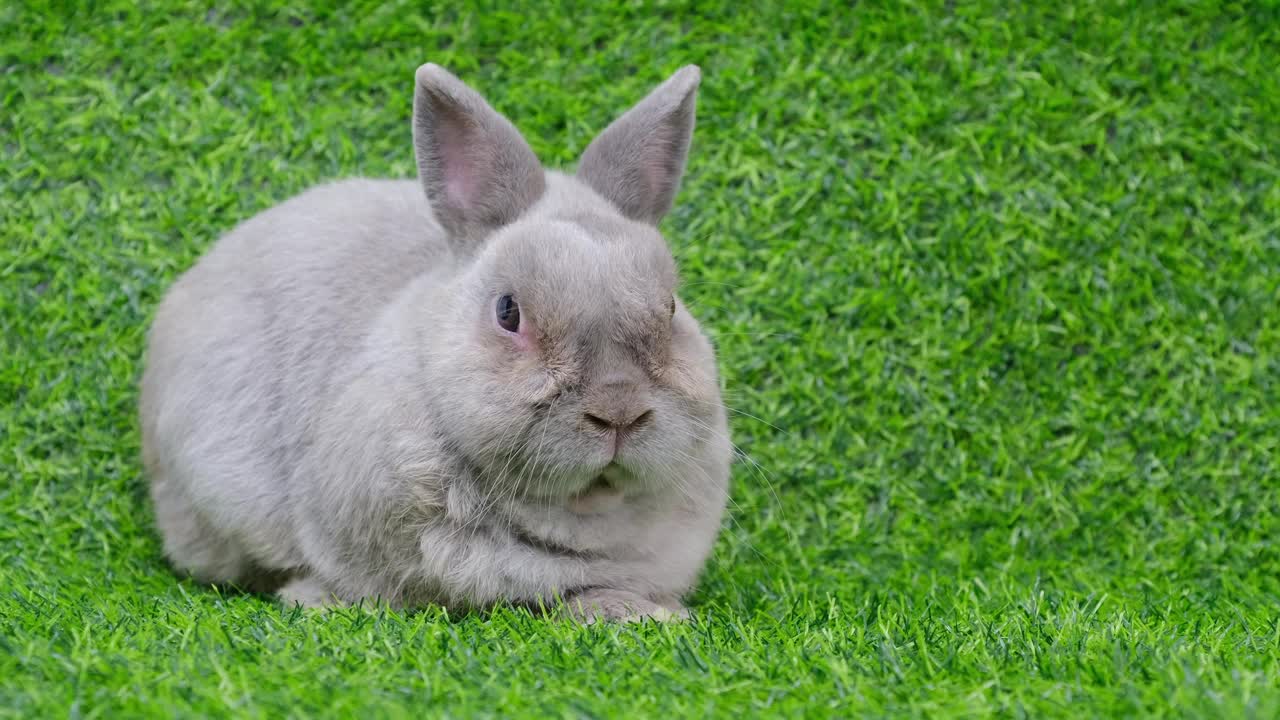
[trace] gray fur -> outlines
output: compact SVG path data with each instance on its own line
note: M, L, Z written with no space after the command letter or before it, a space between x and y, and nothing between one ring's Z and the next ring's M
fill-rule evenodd
M684 170L695 122L696 91L700 81L700 69L691 65L681 69L628 112L616 120L589 145L580 160L576 175L616 206L627 218L656 225L670 209Z
M673 296L676 279L673 258L648 216L626 215L579 178L540 169L531 180L525 163L528 147L510 124L455 78L434 65L418 69L414 124L421 182L353 180L317 187L247 221L225 236L174 285L158 309L151 332L140 401L144 457L166 553L177 568L199 579L277 590L285 602L310 606L378 599L399 607L438 603L455 608L482 608L500 601L534 605L571 597L578 617L681 617L679 597L693 585L714 540L725 507L731 454L712 348L687 310ZM497 296L511 293L519 302L523 334L509 335L493 319ZM442 156L467 159L465 191L448 197L448 172L433 164ZM649 96L693 91L686 68ZM682 157L662 164L682 166L686 142L662 145ZM651 211L670 200L646 200Z

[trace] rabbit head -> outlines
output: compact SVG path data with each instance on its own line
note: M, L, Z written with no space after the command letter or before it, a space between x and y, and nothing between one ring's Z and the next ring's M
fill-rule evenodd
M625 493L659 492L698 483L701 468L724 462L728 452L713 349L677 296L675 261L656 226L670 208L683 171L694 124L699 70L691 65L680 70L607 128L585 149L574 175L545 171L516 129L470 88L436 65L418 69L414 114L414 137L421 181L436 218L447 233L458 264L449 278L433 286L417 327L431 411L447 441L491 484L517 497L564 498L604 485Z

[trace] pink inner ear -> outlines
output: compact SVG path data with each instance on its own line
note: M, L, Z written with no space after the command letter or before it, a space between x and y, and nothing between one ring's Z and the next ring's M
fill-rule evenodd
M468 151L469 134L461 121L452 118L447 122L443 122L437 130L437 138L447 202L454 207L465 209L470 203L476 189L477 174L474 159Z
M649 139L648 146L642 150L640 161L640 172L646 184L646 189L651 195L657 195L665 192L670 184L672 172L670 165L670 158L673 151L672 146L666 132L654 132Z

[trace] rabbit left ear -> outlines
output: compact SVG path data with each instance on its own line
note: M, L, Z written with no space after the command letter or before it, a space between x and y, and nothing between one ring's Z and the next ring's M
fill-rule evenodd
M684 171L695 122L696 92L701 79L698 66L688 65L679 70L636 105L606 128L586 149L580 159L577 176L617 207L628 218L656 226L670 209Z

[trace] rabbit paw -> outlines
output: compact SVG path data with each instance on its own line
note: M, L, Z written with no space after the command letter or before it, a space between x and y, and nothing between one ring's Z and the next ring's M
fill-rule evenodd
M344 602L340 600L319 580L313 577L304 576L292 579L277 591L277 597L286 609L291 609L296 606L306 609L325 609L346 606Z
M578 621L588 625L600 621L625 622L641 622L647 620L662 622L685 621L689 616L688 610L676 603L672 606L664 606L627 591L603 589L594 589L572 597L566 601L570 614Z

